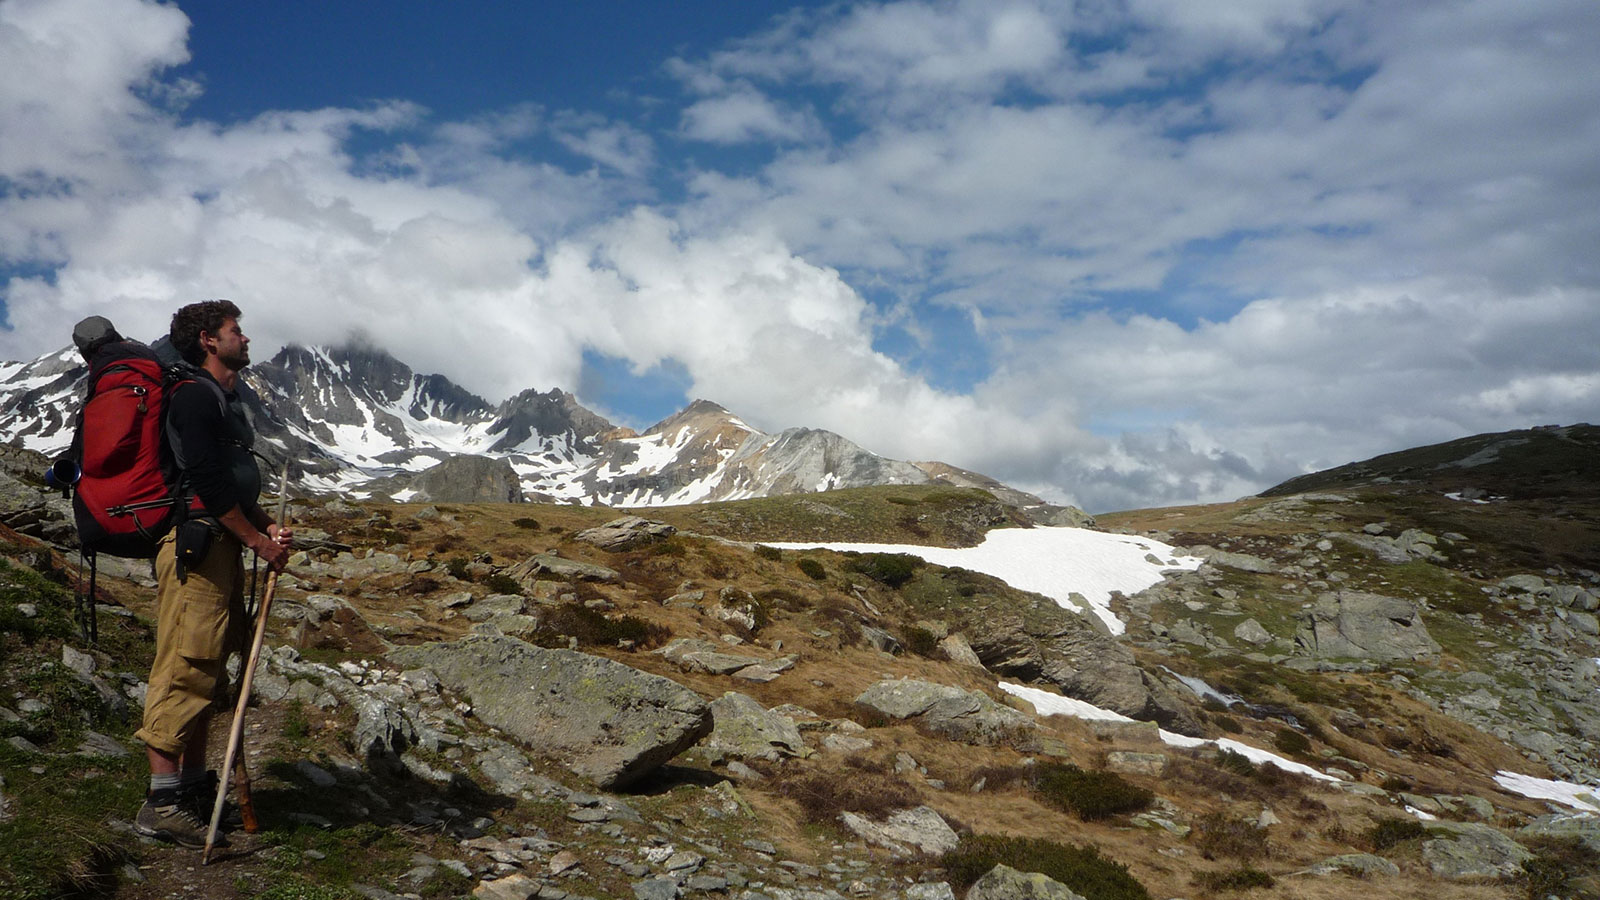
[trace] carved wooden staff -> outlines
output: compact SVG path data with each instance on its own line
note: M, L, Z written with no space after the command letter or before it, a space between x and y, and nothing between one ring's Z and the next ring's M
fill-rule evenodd
M261 603L257 610L253 641L243 670L222 771L234 773L241 814L248 832L255 832L255 816L250 797L249 776L240 757L245 711L248 704L253 678L263 644L265 630L278 579L278 571L270 570ZM213 811L202 856L202 865L208 864L215 842L226 797L226 780L219 783ZM288 496L288 462L285 461L280 482L280 493L276 521L280 531L285 524Z

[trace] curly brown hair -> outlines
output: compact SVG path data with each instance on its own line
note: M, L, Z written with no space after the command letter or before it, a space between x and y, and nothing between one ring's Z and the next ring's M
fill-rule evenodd
M173 316L169 330L169 337L173 346L186 362L201 366L205 360L205 354L199 342L200 333L218 334L228 318L237 320L243 313L233 302L223 299L217 299L190 304L182 307Z

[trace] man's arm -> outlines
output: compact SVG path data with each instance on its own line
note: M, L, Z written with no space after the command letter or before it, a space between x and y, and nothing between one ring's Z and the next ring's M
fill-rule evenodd
M215 401L215 395L203 385L180 385L172 394L169 413L184 465L185 476L209 515L214 517L247 548L253 551L275 571L281 572L287 560L288 535L277 528L258 507L252 507L249 514L241 507L237 491L228 470L223 446L219 438L224 428L223 414Z
M291 534L290 529L282 529L268 519L263 523L254 522L239 506L235 506L217 519L248 549L253 550L273 571L282 572L287 562L289 541ZM257 507L254 511L262 520L267 518Z

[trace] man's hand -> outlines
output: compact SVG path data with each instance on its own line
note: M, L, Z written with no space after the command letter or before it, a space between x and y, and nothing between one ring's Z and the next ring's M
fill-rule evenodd
M288 540L276 535L267 535L257 532L255 540L249 545L251 550L269 567L271 571L281 573L286 566L289 557ZM273 525L269 530L276 531L278 526Z
M292 528L277 525L276 522L268 525L266 531L267 535L278 543L286 547L290 547L292 540L293 532Z

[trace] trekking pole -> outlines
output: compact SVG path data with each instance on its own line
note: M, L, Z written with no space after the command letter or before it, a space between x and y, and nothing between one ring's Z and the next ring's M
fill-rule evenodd
M222 769L224 780L219 781L215 802L202 856L202 865L208 864L218 830L226 796L226 775L231 771L235 776L240 803L241 814L247 826L254 821L253 809L246 811L250 804L250 791L248 775L243 765L235 766L235 759L241 749L245 711L248 704L254 673L264 641L265 630L278 579L278 571L272 570L268 572L261 604L257 611L253 640L247 660L242 670L239 691ZM284 526L287 513L288 489L288 460L283 466L276 522L280 529Z

